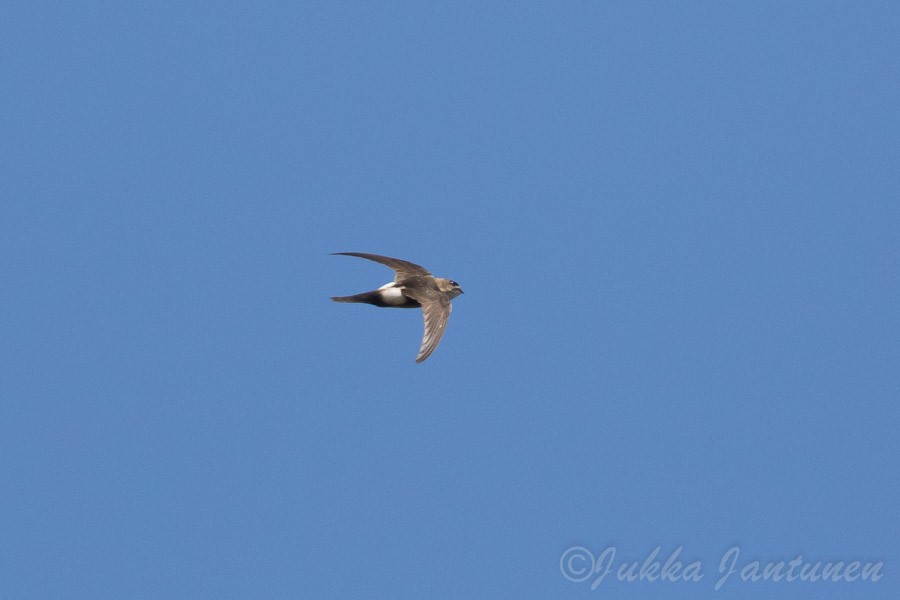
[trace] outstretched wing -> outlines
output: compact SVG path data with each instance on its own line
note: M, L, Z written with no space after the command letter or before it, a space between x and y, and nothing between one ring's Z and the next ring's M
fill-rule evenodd
M452 308L449 298L441 291L429 289L413 289L407 288L403 291L421 304L424 322L424 333L422 343L415 362L420 363L427 359L435 349L443 336Z
M331 254L359 257L383 264L389 267L395 271L395 282L399 283L403 280L413 277L420 276L431 276L431 273L421 266L404 260L375 254L350 252L339 252Z

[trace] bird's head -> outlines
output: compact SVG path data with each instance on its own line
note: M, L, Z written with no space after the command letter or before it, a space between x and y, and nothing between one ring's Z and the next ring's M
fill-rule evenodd
M449 279L441 278L435 278L436 281L440 290L448 295L451 299L463 294L463 291L457 282Z

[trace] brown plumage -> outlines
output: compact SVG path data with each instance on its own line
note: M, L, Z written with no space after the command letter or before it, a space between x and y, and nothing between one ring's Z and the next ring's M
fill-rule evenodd
M410 308L422 307L424 323L424 333L422 343L415 362L420 363L429 357L442 338L452 309L451 300L464 292L456 282L448 279L435 277L428 271L419 265L403 260L375 254L348 252L340 252L333 254L359 257L386 265L395 271L394 281L376 290L350 296L332 297L335 302L366 303L381 307Z

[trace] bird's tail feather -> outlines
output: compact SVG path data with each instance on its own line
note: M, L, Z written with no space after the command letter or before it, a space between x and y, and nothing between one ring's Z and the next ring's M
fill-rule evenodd
M366 292L349 296L330 297L334 302L352 303L371 303L373 299L377 296L376 292L370 291L371 292Z

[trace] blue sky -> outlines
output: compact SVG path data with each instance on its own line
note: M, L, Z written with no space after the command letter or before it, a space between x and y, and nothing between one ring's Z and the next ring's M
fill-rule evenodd
M0 596L7 598L740 598L896 598L898 526L900 179L900 10L892 2L748 3L50 3L11 2L0 13L0 277ZM423 328L419 312L333 304L328 297L373 289L391 279L388 269L334 251L376 252L409 259L463 285L443 342L428 362L414 364ZM642 561L656 548L702 564L702 581L569 581L560 570L563 553L580 545L596 556L614 546L617 562ZM878 582L743 582L737 574L716 591L720 559L738 546L738 568L752 561L883 561Z

